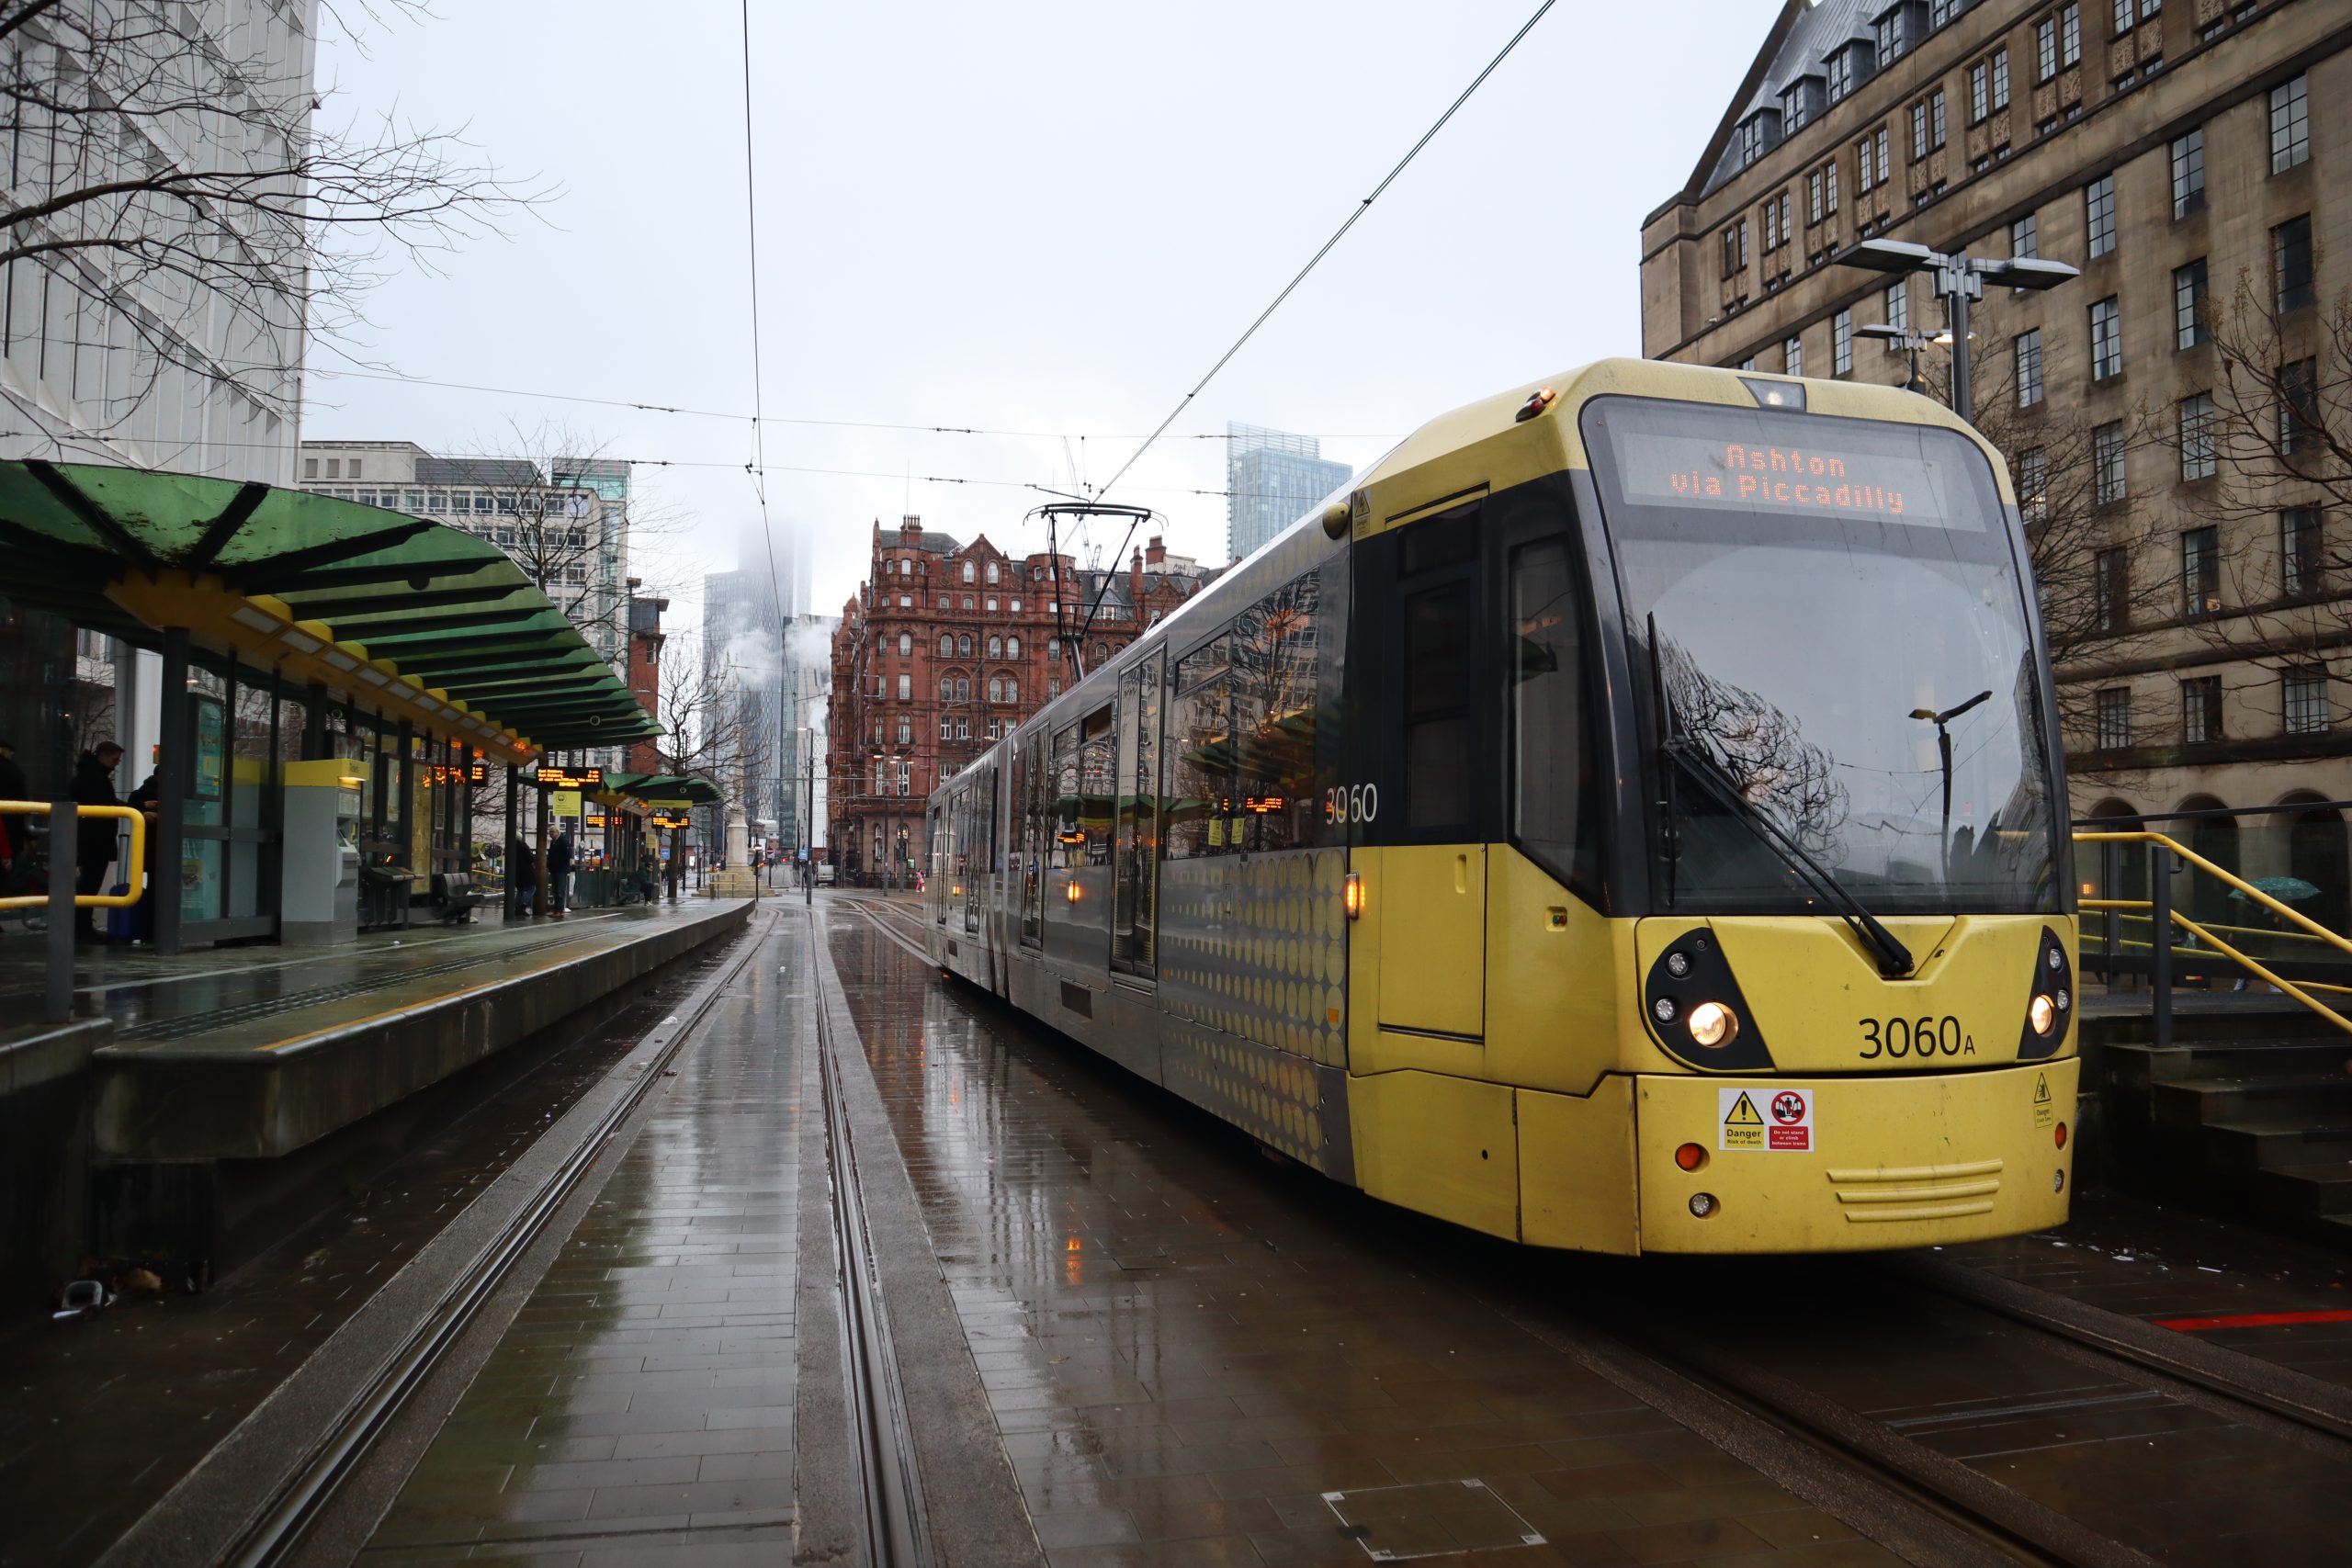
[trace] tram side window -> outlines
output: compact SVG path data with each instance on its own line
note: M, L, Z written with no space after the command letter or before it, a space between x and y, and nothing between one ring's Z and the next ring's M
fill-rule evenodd
M1070 724L1055 735L1051 771L1055 850L1052 863L1065 868L1083 864L1084 835L1080 827L1080 725Z
M1232 791L1232 753L1227 675L1232 637L1224 633L1178 662L1176 682L1177 696L1168 728L1171 778L1168 804L1167 856L1171 860L1226 853L1235 846L1228 818Z
M1472 816L1471 768L1474 750L1470 629L1475 621L1472 583L1457 581L1406 596L1404 603L1404 727L1407 821L1411 828L1436 828L1467 823Z
M1511 679L1512 812L1515 841L1572 886L1589 887L1597 875L1592 736L1581 638L1578 594L1566 539L1555 538L1521 547L1512 554L1510 584L1513 633Z
M1114 708L1107 704L1083 719L1080 761L1079 830L1082 836L1083 864L1106 865L1110 863L1115 786Z
M1234 794L1245 848L1252 852L1306 847L1315 841L1314 795L1318 665L1319 574L1310 571L1266 596L1238 620L1234 632L1230 681L1235 761Z

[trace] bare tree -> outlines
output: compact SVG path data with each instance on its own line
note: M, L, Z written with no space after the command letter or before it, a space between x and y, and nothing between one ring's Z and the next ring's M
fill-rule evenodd
M0 196L0 267L17 306L31 300L81 353L111 359L96 396L74 394L119 426L165 378L229 385L288 419L306 333L336 340L358 324L362 297L397 264L422 265L550 193L543 186L512 184L455 135L390 120L321 125L311 77L315 41L266 6L216 33L189 6L104 0L0 0L0 113L12 151L10 178ZM326 13L339 23L377 19L365 5L355 14Z
M2218 375L2207 405L2192 400L2180 405L2176 436L2193 518L2211 528L2215 575L2207 613L2193 619L2199 638L2250 661L2277 670L2309 668L2352 641L2352 601L2341 589L2352 559L2340 524L2352 502L2352 294L2320 308L2307 299L2285 300L2242 272L2227 305L2210 306L2204 318ZM2340 525L2332 542L2322 530L2327 517Z
M706 658L697 637L683 632L666 637L660 654L655 716L664 733L651 744L662 773L709 778L739 801L753 800L756 784L776 764L773 724L757 692L726 664ZM673 836L670 867L670 893L674 899L682 865Z

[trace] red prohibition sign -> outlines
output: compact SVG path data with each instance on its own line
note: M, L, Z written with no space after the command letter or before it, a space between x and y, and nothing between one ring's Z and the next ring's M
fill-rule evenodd
M1785 1123L1794 1123L1802 1121L1805 1114L1805 1103L1802 1096L1793 1092L1782 1092L1775 1097L1770 1104L1775 1119Z

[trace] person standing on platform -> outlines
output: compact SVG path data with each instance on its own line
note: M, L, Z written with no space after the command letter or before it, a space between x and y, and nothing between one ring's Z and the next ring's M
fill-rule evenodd
M110 817L80 818L76 826L76 894L80 897L96 896L104 891L106 873L114 858L119 828L118 819ZM123 805L115 788L113 774L125 752L122 746L107 739L81 755L73 779L72 796L78 807ZM102 930L77 913L76 940L95 942L103 940Z
M569 829L560 828L548 847L548 909L551 919L565 919L569 877L573 864L573 848Z
M507 852L507 869L513 914L535 917L537 913L537 856L518 833L511 837Z

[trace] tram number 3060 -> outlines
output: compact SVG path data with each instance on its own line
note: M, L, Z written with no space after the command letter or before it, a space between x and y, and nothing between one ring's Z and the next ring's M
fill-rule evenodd
M1325 812L1327 822L1337 824L1354 822L1371 822L1376 818L1379 800L1376 785L1369 784L1334 787L1326 791Z
M1897 1017L1883 1020L1865 1018L1858 1021L1865 1048L1858 1053L1860 1059L1950 1056L1976 1054L1976 1044L1954 1015L1937 1017L1922 1015L1915 1020Z

